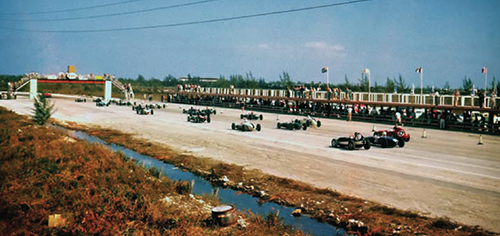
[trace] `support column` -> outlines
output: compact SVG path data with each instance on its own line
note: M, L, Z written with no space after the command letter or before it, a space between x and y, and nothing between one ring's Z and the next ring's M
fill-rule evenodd
M30 93L29 95L31 100L35 99L37 96L37 79L30 79Z
M106 80L105 83L105 91L104 100L106 101L111 100L112 94L111 96L112 92L112 82L108 80Z

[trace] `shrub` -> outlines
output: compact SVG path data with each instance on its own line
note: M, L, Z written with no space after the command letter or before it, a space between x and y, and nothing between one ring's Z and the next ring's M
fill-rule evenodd
M36 124L40 125L44 125L51 116L53 113L54 104L52 104L48 101L43 93L40 93L36 99L35 97L34 105L35 109L34 110L33 119Z

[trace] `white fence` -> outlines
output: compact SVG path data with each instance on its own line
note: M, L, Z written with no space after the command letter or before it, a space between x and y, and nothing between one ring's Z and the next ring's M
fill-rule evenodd
M378 93L356 92L352 92L352 99L356 101L388 102L412 104L455 105L455 97L452 95L446 95L434 96L430 94L411 94L389 93ZM255 96L286 97L287 91L285 90L269 89L240 89L218 88L201 88L202 93L221 94L248 95ZM458 103L459 106L479 106L479 96L460 96ZM310 92L304 92L306 98L319 99L328 99L327 91L318 91ZM485 107L490 107L491 97L485 97ZM299 97L295 91L291 90L287 92L293 97ZM340 99L346 99L348 95L344 92L341 92Z

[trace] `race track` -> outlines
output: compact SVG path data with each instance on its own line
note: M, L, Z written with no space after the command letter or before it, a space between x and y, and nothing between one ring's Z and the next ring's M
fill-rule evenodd
M405 128L413 136L404 148L383 149L376 147L351 151L329 147L332 138L351 134L357 131L367 136L371 134L372 124L368 123L323 119L321 129L293 130L276 129L277 115L264 113L264 121L252 121L261 124L264 129L260 132L243 132L231 130L231 122L241 122L240 118L241 110L227 109L221 110L217 108L217 115L212 116L212 122L199 124L188 123L178 104L170 104L167 109L155 110L154 116L145 116L137 115L127 106L96 107L93 102L75 103L73 98L56 98L51 100L56 103L57 110L53 117L60 120L69 121L115 129L134 134L138 137L169 146L181 152L191 152L199 156L209 157L249 168L255 168L274 175L296 179L321 187L336 189L343 193L357 196L398 208L428 212L435 216L447 216L460 222L472 225L479 225L490 230L500 232L500 136L483 135L484 145L477 145L479 135L475 134L437 130L427 130L427 138L422 138L422 128ZM33 107L33 102L24 97L17 100L0 100L0 105L22 114L30 114ZM280 121L288 121L298 116L279 115ZM378 129L387 129L391 126L377 125ZM181 105L182 108L189 109L189 105Z

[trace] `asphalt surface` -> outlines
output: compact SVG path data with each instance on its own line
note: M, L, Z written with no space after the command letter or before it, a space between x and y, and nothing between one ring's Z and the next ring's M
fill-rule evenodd
M360 132L369 137L374 124L359 122L349 122L338 120L322 119L322 125L319 129L295 130L276 129L277 118L280 122L302 117L262 113L265 120L251 121L262 125L262 132L244 132L231 130L231 122L239 123L242 110L215 108L218 114L211 117L212 123L189 123L180 108L189 109L188 105L169 104L166 109L156 110L154 115L137 115L127 106L96 107L92 102L76 103L73 98L52 98L57 110L52 117L64 121L70 121L120 130L157 143L168 146L180 152L186 152L202 157L208 157L243 166L249 169L259 169L267 173L303 181L318 187L335 189L345 194L361 197L397 208L426 212L433 216L446 216L454 220L471 225L477 225L500 233L500 136L483 135L483 145L478 145L479 134L438 130L426 130L427 138L422 138L423 129L409 127L405 129L411 134L411 140L402 148L385 148L373 147L369 150L360 149L352 151L330 147L331 139ZM22 114L31 114L34 102L22 97L17 100L0 100L0 105ZM376 125L378 129L387 129L392 127L384 125Z

